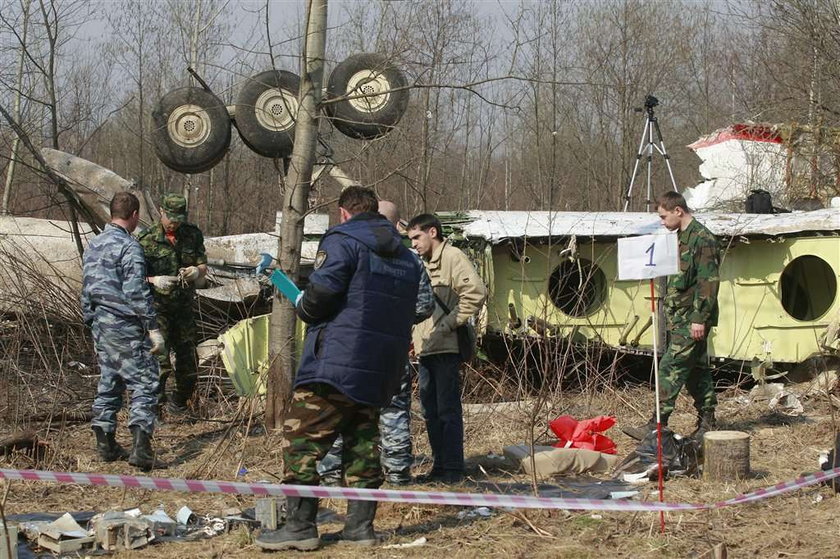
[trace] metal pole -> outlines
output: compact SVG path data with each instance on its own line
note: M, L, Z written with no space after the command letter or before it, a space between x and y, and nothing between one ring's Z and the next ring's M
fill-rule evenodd
M662 429L660 408L658 338L658 326L654 280L650 278L651 310L653 334L653 356L655 388L655 402L657 434L657 448L658 480L659 498L660 502L664 502L664 480L662 446ZM665 530L664 511L660 511L660 528L662 534Z

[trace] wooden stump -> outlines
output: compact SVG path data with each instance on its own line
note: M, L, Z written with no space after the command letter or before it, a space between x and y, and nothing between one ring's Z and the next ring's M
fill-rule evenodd
M704 479L711 481L725 481L746 478L750 472L750 439L748 433L737 431L711 431L704 434Z

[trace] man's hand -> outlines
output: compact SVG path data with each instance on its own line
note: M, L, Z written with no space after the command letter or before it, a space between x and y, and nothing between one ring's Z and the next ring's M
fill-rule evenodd
M692 323L690 328L691 336L695 341L699 341L704 339L706 334L706 329L704 324Z
M193 283L200 278L200 271L198 267L194 266L188 266L190 267L181 268L179 271L178 276L181 280L189 283Z
M152 345L150 352L155 355L158 355L163 352L165 346L165 342L162 334L159 329L149 330L149 337L151 341Z
M446 315L439 320L437 326L447 332L452 332L458 327L457 322L457 315L451 313Z
M149 278L149 282L159 291L166 294L172 291L173 288L178 285L178 277L174 276L154 276Z

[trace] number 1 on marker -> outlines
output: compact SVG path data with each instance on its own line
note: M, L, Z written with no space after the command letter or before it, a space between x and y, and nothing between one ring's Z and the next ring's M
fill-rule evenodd
M653 263L654 255L655 243L652 243L645 252L645 254L649 253L650 257L649 261L645 266L651 267L655 267L657 265Z

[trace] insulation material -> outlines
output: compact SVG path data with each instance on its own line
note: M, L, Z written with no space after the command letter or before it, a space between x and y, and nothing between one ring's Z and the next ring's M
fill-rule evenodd
M785 174L787 169L788 149L783 143L781 134L772 127L764 125L737 124L717 131L700 139L689 146L702 160L699 170L705 181L683 192L690 207L696 210L743 210L743 202L753 189L762 189L768 191L777 203L783 199L785 194Z

